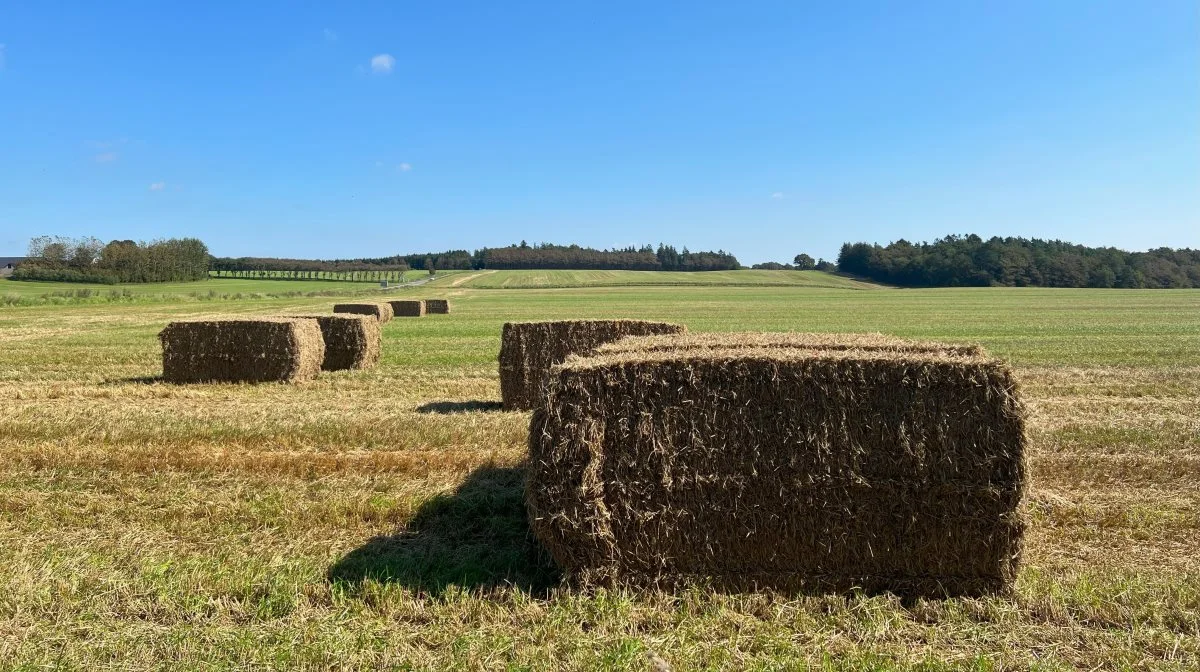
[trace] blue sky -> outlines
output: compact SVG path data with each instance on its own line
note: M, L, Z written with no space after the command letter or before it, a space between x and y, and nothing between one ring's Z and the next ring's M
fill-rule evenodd
M216 255L351 257L542 241L609 247L659 242L735 252L744 263L789 259L799 252L832 258L843 241L924 240L954 232L1045 237L1128 248L1200 246L1200 4L1193 0L1141 2L954 2L492 2L270 3L3 3L0 15L0 255L22 253L30 236L45 233L140 239L189 235L201 237Z

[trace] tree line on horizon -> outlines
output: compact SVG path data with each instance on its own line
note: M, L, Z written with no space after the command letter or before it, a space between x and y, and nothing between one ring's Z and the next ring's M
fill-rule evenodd
M452 270L475 270L540 269L688 271L734 270L741 267L736 257L723 251L711 252L696 252L667 245L618 248L602 250L574 245L559 245L544 243L531 245L524 241L507 247L479 249L473 252L462 250L331 261L247 257L235 258L213 258L211 269L220 272L295 271Z
M1112 247L1094 248L1062 241L1012 237L983 239L977 235L948 235L931 243L914 243L901 239L884 246L862 242L843 244L837 262L838 271L883 283L907 287L993 286L1091 287L1096 288L1200 288L1200 250L1159 248L1143 252L1129 252Z
M732 270L742 268L734 255L724 252L694 252L663 244L601 250L573 245L519 243L507 247L341 260L317 260L251 257L212 257L204 243L194 237L140 242L119 239L106 244L93 237L38 236L31 241L27 258L18 264L11 279L102 283L106 284L202 280L208 277L210 270L223 277L255 277L281 279L396 279L406 270L542 269L689 271ZM1200 250L1159 248L1143 252L1129 252L1112 247L1094 248L1061 241L1013 237L984 239L972 234L950 236L915 244L903 239L883 245L860 242L843 244L835 264L801 253L790 264L767 262L753 268L834 271L902 287L1013 286L1124 288L1200 288Z
M15 266L11 280L78 282L105 284L192 281L207 278L210 256L208 249L202 241L192 238L154 240L148 243L129 240L115 240L106 244L94 237L41 236L31 239L27 257Z

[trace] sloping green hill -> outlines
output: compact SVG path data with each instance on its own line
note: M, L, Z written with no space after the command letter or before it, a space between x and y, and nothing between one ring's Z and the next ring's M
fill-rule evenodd
M494 270L458 274L431 282L430 287L455 287L477 289L514 289L623 286L787 286L850 289L877 289L882 286L819 271L786 271L752 270L697 272L637 271L613 270Z

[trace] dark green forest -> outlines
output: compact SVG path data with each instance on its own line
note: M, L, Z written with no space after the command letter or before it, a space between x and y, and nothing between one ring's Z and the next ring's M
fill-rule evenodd
M884 246L866 243L845 243L837 259L838 271L880 282L907 287L980 286L1019 286L1122 288L1200 288L1200 250L1160 248L1143 252L1129 252L1111 247L1093 248L1057 240L995 237L985 240L974 234L962 236L952 235L927 243L914 244L902 239Z

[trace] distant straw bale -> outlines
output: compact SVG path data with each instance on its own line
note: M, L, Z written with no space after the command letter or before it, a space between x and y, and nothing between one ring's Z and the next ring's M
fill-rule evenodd
M1011 371L1001 362L978 355L892 349L812 349L801 347L718 347L718 337L703 348L632 350L572 358L554 369L546 403L532 415L526 501L535 534L571 579L582 584L672 587L699 582L724 590L841 591L891 591L906 595L976 595L1010 588L1018 569L1025 523L1018 507L1025 489L1024 412Z
M333 308L333 313L339 313L369 315L375 316L381 325L393 319L393 313L392 306L388 303L347 303L345 304L335 304Z
M450 314L450 308L449 301L445 299L424 299L425 309L428 314Z
M371 368L378 363L381 353L381 327L377 318L368 315L346 314L318 315L304 317L316 320L320 327L325 345L325 352L321 370L328 371Z
M395 300L389 302L396 317L422 317L426 312L426 302L423 300Z
M297 382L312 379L319 373L324 356L325 348L320 326L315 320L300 318L238 318L232 319L172 322L159 335L163 351L163 380L176 383L215 382L259 382L272 381Z
M681 325L633 320L576 320L518 323L506 323L503 328L499 364L501 389L505 410L531 410L542 403L551 366L560 363L572 354L585 354L600 345L633 335L672 334L685 332L686 328Z

